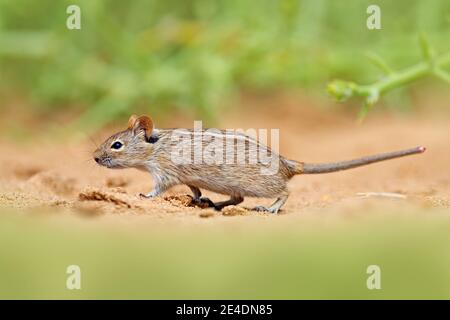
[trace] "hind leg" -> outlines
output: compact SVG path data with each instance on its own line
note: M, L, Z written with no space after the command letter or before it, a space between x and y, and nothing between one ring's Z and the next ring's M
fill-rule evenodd
M255 211L264 212L268 212L272 213L277 214L280 209L284 204L288 198L289 195L288 194L281 196L269 207L259 206L258 206L252 209Z
M210 207L212 207L219 211L223 209L225 207L231 205L236 205L244 201L243 197L236 196L232 196L229 200L224 201L215 203L210 200L209 198L203 197L199 188L194 186L189 186L193 194L193 202L199 205L206 203Z
M202 195L202 194L199 188L193 186L189 186L189 187L191 190L193 194L193 199L196 200L200 199Z
M216 203L215 205L215 209L220 211L221 210L225 207L231 205L235 205L239 204L243 202L244 198L239 196L230 196L232 197L228 200Z

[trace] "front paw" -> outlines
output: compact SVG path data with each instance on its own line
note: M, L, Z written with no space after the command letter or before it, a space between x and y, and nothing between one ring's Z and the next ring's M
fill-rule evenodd
M138 195L140 198L147 199L151 199L155 197L157 196L155 195L158 195L153 192L149 192L151 193L143 194L145 193L141 193Z

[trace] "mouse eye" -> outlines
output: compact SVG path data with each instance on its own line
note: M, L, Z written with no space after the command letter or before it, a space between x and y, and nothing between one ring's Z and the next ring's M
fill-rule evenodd
M116 150L120 149L123 145L121 142L117 141L115 142L111 145L112 150L113 149L117 149Z

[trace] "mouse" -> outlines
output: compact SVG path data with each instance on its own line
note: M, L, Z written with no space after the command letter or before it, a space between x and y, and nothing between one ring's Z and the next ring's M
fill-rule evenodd
M345 161L325 163L310 163L287 159L256 139L243 133L230 132L229 130L205 130L198 131L191 129L155 129L153 120L148 116L131 115L126 130L115 133L103 142L93 153L94 160L98 165L112 169L134 168L149 173L154 180L154 187L149 193L141 193L140 198L149 199L159 196L172 187L178 185L185 185L190 188L194 204L211 207L220 211L225 207L242 203L245 197L268 198L276 199L271 206L256 206L252 210L277 214L289 197L288 183L294 176L304 174L321 174L346 170L378 162L425 152L426 148L422 146L403 150L378 154ZM202 189L229 196L228 200L216 202L202 196ZM213 139L217 148L210 152Z

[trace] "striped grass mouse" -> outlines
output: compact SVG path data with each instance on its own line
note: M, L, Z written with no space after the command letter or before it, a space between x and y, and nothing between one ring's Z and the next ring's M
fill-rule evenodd
M156 197L173 186L184 184L192 190L194 203L205 204L219 210L229 205L236 205L242 202L245 197L276 198L275 202L269 207L258 206L253 210L277 213L286 201L289 195L287 183L293 176L300 174L313 174L326 173L349 169L377 162L425 152L425 148L421 147L374 155L340 162L313 164L286 159L252 137L241 133L232 133L222 130L203 130L199 131L183 129L155 129L151 117L131 115L127 129L111 136L94 151L94 160L100 165L109 168L135 168L150 173L154 180L155 186L151 192L140 195L145 198ZM229 200L214 203L209 199L202 196L201 189L203 189L230 196ZM199 148L200 161L195 157ZM276 171L267 172L271 165ZM211 149L212 139L216 148Z

